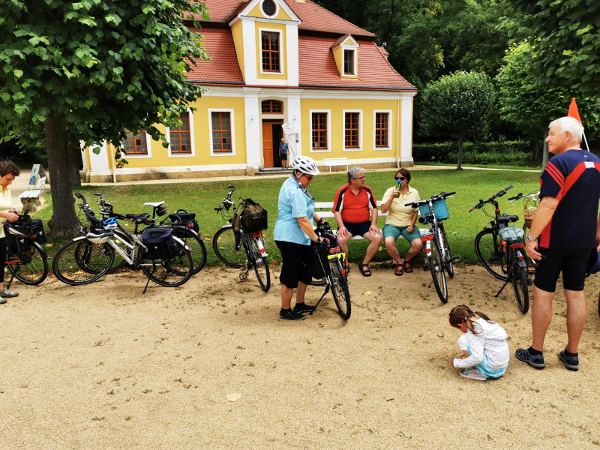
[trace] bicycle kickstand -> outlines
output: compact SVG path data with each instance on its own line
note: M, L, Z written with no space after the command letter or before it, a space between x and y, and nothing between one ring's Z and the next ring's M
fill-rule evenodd
M11 271L11 275L10 279L7 284L6 287L6 289L10 289L11 284L15 276L14 272Z
M148 278L147 283L144 289L143 294L145 294L149 284L150 280L150 278Z
M248 277L248 274L251 267L252 267L250 263L247 261L245 264L245 273L240 273L239 276L240 282L241 282L245 281Z
M495 296L496 298L499 297L500 294L509 282L511 280L507 280L502 287Z
M314 310L309 312L307 312L307 314L312 315L317 309L317 308L325 296L326 296L330 289L330 287L328 284L325 290L325 291L321 297L318 301L314 306Z

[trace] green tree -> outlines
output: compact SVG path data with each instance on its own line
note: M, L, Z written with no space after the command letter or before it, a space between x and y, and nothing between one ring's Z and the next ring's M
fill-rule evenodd
M206 57L199 34L189 29L184 22L191 14L206 15L205 5L189 0L84 0L77 2L62 0L14 0L0 3L0 135L6 138L15 130L28 130L19 136L21 143L41 141L45 133L54 212L52 232L57 235L69 235L76 231L76 218L73 206L71 169L80 153L72 151L80 141L88 145L102 141L119 142L124 139L126 130L146 130L156 140L162 136L155 124L173 126L178 123L178 117L201 92L201 88L188 82L186 75L190 61Z
M457 169L462 169L463 147L464 138L468 136L484 136L488 127L496 95L492 83L487 75L473 72L457 72L451 75L444 76L426 86L422 93L423 110L420 119L421 125L427 134L442 133L458 138L458 160Z
M552 87L567 87L576 92L586 95L598 95L600 91L600 12L600 3L596 0L558 0L554 1L536 0L502 0L510 29L513 39L518 42L524 37L531 36L537 38L530 42L537 56L535 67L531 67L530 73L539 78L544 85Z

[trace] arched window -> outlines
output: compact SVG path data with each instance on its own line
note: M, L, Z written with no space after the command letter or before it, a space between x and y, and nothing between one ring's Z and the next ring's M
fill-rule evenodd
M262 113L282 114L283 112L283 102L275 100L266 100L262 102Z

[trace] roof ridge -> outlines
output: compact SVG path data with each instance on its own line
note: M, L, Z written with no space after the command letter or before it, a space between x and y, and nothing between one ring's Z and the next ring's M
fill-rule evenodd
M373 33L360 27L357 25L352 23L340 16L310 0L305 0L306 2L311 4L340 19L346 23L363 31L373 36L377 36ZM289 0L292 1L296 1L294 0Z
M388 58L381 52L381 48L386 49L383 47L378 46L374 41L374 43L377 49L382 55L383 56L385 61L396 74L405 81L412 86L416 88L416 86L410 82L396 70L394 66L390 63ZM389 56L389 51L388 54Z

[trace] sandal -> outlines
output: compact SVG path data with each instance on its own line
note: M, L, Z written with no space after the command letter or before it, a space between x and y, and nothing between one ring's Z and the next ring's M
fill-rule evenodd
M404 267L404 271L407 273L412 273L413 271L412 265L411 261L407 261L405 260L403 265Z
M395 271L395 275L398 276L402 276L403 274L403 268L402 264L397 264L396 270Z
M359 264L358 266L359 270L364 277L370 277L372 274L368 266L368 262L367 264Z

